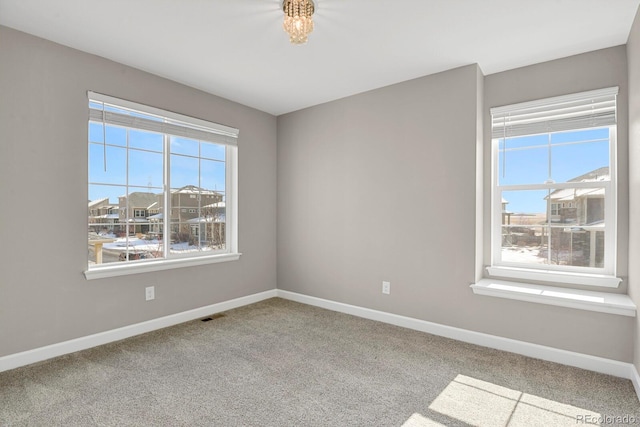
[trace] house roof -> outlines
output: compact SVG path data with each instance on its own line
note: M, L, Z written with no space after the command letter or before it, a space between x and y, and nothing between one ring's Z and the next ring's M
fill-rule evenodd
M210 216L200 217L187 220L186 223L194 224L195 223L225 223L226 219L225 215L223 214L219 214L221 215L216 215Z
M561 201L572 201L578 198L587 197L604 196L604 189L600 188L593 189L583 188L576 189L563 189L557 190L550 194L547 198L555 202Z
M188 185L178 189L172 190L171 193L176 194L191 194L212 195L220 195L220 193L212 190L208 190L203 188L192 185Z
M591 189L587 188L567 188L553 191L549 196L545 197L546 200L551 200L555 202L560 201L571 201L581 197L585 197L604 196L604 189L600 188ZM605 181L610 178L609 167L605 166L591 171L577 177L568 180L567 182L594 182Z
M605 166L586 173L572 179L568 180L568 182L580 182L601 181L608 180L610 176L609 171L609 167Z
M225 202L223 201L219 202L218 202L211 204L209 204L202 207L204 208L225 208L226 206Z
M90 208L102 205L103 204L104 204L108 205L109 200L108 196L107 198L98 199L93 201L89 201L88 203L88 207Z
M148 209L152 206L157 203L158 195L153 193L143 192L133 192L128 194L128 204L129 208ZM121 196L121 198L126 198L126 196Z

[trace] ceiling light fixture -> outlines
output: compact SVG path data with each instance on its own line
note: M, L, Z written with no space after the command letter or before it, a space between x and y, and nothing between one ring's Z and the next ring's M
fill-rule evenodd
M289 34L291 43L297 45L304 44L307 42L308 36L313 30L314 26L312 16L315 10L315 6L313 0L283 0L284 19L283 28Z

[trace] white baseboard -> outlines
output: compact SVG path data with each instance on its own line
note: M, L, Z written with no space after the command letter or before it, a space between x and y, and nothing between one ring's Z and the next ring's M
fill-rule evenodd
M640 400L640 375L633 364L554 348L462 329L408 317L305 295L287 291L274 289L267 291L131 325L11 355L0 357L0 372L20 367L52 358L116 341L207 316L247 305L271 298L277 297L355 316L369 319L482 346L607 374L631 380Z
M277 290L271 290L234 299L143 322L100 333L74 339L6 356L0 358L0 372L27 365L52 358L116 341L207 316L254 303L277 296Z
M634 365L632 365L631 368L631 380L639 400L640 400L640 376L638 371Z
M411 329L482 346L510 352L548 361L576 367L632 380L637 393L640 400L640 378L636 369L632 364L618 361L520 341L448 326L417 319L319 298L282 290L277 290L278 297L318 307Z

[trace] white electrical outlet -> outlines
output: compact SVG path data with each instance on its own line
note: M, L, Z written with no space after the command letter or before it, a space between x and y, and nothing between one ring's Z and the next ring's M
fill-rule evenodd
M145 287L145 293L146 301L152 300L155 299L155 286Z
M390 294L390 282L386 281L383 281L382 284L382 293L385 294Z

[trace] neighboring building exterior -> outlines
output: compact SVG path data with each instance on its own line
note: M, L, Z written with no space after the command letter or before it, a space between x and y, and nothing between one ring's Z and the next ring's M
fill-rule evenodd
M120 229L120 233L126 232L124 224L129 222L129 234L144 234L149 232L149 222L147 218L153 214L158 212L158 195L148 192L131 192L128 196L124 195L119 197L119 209L120 223L124 225Z
M190 185L178 189L172 190L170 198L171 242L177 242L204 243L215 246L222 246L225 241L225 204L222 193ZM162 194L157 194L149 192L133 192L128 195L119 196L118 205L110 204L108 198L101 199L89 202L89 226L91 231L98 233L107 231L115 234L120 237L126 235L128 221L129 227L129 235L143 235L150 239L161 239L163 235L163 224L164 218Z
M224 203L222 194L215 191L204 189L193 185L189 185L172 191L170 203L171 232L172 230L171 240L180 242L187 241L192 244L209 244L219 245L225 241L220 239L220 227L225 223L221 223L220 208Z
M104 232L113 233L119 225L119 217L118 213L119 209L117 205L109 203L109 197L88 202L88 210L89 230L98 233Z
M502 248L519 247L539 247L540 251L535 257L521 262L534 263L545 263L589 267L600 267L604 265L605 196L603 188L564 188L553 191L546 198L546 212L532 213L514 213L507 210L508 201L502 198ZM589 183L609 180L609 167L602 167L569 180L566 183Z
M170 215L172 224L173 222L183 224L192 219L197 218L202 214L198 210L199 206L201 211L207 206L217 203L222 202L223 198L222 194L211 190L203 189L193 185L189 185L176 190L172 190L170 203L171 209Z
M592 225L599 224L604 222L604 189L597 189L578 188L574 189L562 189L554 191L546 198L547 202L547 212L551 223L569 224L576 225ZM566 182L591 182L609 180L609 167L603 167L572 179Z
M503 198L501 199L502 213L502 224L505 225L510 225L511 223L511 218L512 212L508 211L507 209L507 205L509 202Z
M604 188L569 188L556 190L546 197L548 221L552 225L566 225L562 227L551 227L551 258L557 258L556 263L593 267L602 267L604 261L605 199ZM567 181L568 182L585 183L609 180L609 167L602 167Z
M219 248L224 247L226 240L226 206L224 201L220 201L209 205L204 206L201 210L202 216L185 221L190 225L190 234L198 239L200 243Z

